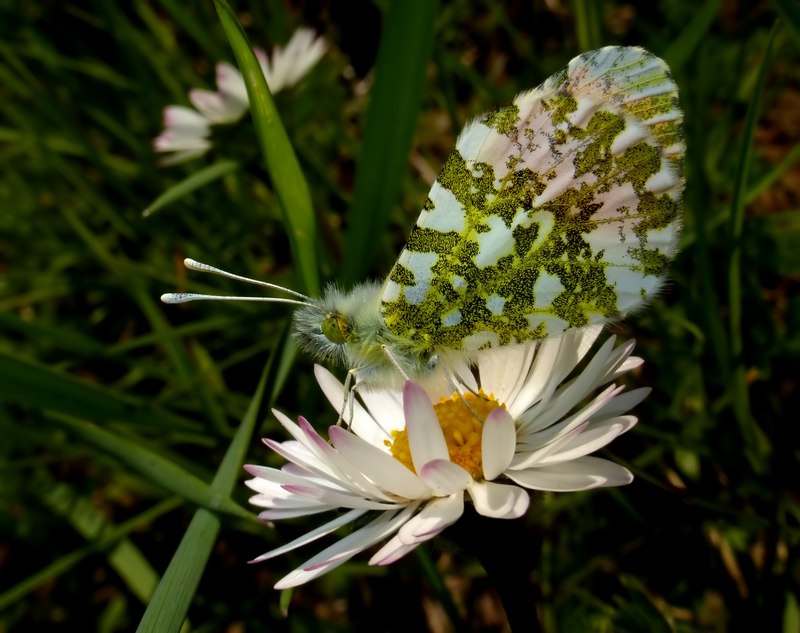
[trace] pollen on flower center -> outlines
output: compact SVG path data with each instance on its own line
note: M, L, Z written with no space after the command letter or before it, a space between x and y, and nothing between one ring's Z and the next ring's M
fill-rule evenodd
M483 473L481 447L482 425L490 411L499 406L504 406L492 397L485 394L482 389L477 394L467 393L461 396L455 392L450 398L442 398L439 402L434 404L434 410L444 434L450 460L464 468L476 479L481 478ZM415 471L412 461L406 430L392 431L393 441L387 442L393 456L411 470Z

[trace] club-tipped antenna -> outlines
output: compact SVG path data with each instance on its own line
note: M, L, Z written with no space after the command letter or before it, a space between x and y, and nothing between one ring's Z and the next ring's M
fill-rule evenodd
M174 304L185 303L200 300L219 300L238 301L279 303L310 307L316 307L313 303L284 298L268 297L237 296L221 295L214 295L195 293L166 293L161 295L160 299L163 303Z
M161 301L168 304L175 304L201 300L220 300L279 303L318 308L317 304L308 296L293 290L274 284L238 275L186 257L183 263L187 269L214 274L234 280L275 290L292 295L298 299L275 297L234 296L193 293L166 293L161 296Z

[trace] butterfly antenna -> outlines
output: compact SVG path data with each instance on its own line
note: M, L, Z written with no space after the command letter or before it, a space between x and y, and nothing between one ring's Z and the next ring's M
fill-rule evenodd
M161 301L170 304L182 303L199 300L220 300L283 303L293 305L312 307L318 307L314 301L306 295L278 285L234 274L187 257L184 262L186 269L213 274L253 285L264 287L291 295L298 299L275 297L262 297L214 295L195 293L166 293L161 296Z

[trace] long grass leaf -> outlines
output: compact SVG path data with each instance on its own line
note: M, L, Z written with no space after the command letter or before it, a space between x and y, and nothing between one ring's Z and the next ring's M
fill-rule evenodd
M234 160L221 160L196 172L172 186L156 198L142 213L143 217L148 217L157 211L185 197L194 191L236 170L240 165Z
M741 263L746 189L753 152L753 141L768 73L772 60L777 24L771 32L758 73L756 86L750 98L746 115L731 204L731 219L730 232L732 248L729 261L728 282L731 351L734 370L729 390L734 412L739 423L744 441L744 451L754 468L760 471L767 465L763 462L770 450L767 439L750 414L749 389L746 378L743 354L744 350L742 324L742 276Z
M785 28L788 32L796 47L800 50L800 5L794 0L776 0L774 4L776 11L780 17Z
M157 518L179 506L184 501L178 497L171 497L160 502L138 515L99 535L97 539L87 545L58 558L40 570L18 582L11 588L0 594L0 611L4 610L17 603L27 595L46 583L69 571L87 557L115 546L130 533L150 524Z
M696 10L692 18L683 29L678 37L674 39L664 54L664 58L673 73L679 72L696 52L697 47L707 35L709 30L719 17L721 0L708 0Z
M345 239L345 257L341 278L346 283L352 283L362 278L381 242L380 238L385 232L389 215L396 202L407 170L408 156L421 103L427 67L431 57L435 22L439 3L429 0L394 0L390 5L384 21L384 28L377 59L369 109L366 118L363 146L358 161L353 204L348 213L348 227Z
M578 45L579 50L587 51L599 48L602 44L601 17L602 3L592 0L573 0L572 4L576 23L575 28Z
M215 0L215 4L221 22L245 82L256 131L271 182L281 204L284 220L294 255L306 292L315 295L319 294L319 277L316 252L316 224L309 189L295 153L280 119L262 70L243 30L229 4L224 0Z
M185 618L220 528L219 517L204 509L199 509L195 514L158 587L137 629L137 633L168 633L179 631ZM251 437L255 427L265 388L267 372L265 368L254 396L234 438L227 451L211 486L218 498L228 500L238 475Z
M170 460L140 443L130 436L113 433L88 422L68 416L53 414L49 417L53 422L74 436L82 440L97 450L118 460L147 480L199 506L231 514L242 518L251 519L252 515L243 508L225 496L221 496L214 487Z
M68 375L5 354L0 352L0 398L6 402L15 402L40 409L83 418L114 420L147 427L158 428L164 431L198 431L201 427L194 422L122 393L83 381Z
M98 510L90 499L81 495L69 484L55 480L42 469L35 471L33 484L41 501L57 515L62 517L89 542L100 541L107 535L118 533L118 528L106 518L104 514ZM124 581L132 593L142 602L146 604L158 583L158 575L138 548L128 539L122 538L106 552L109 563Z

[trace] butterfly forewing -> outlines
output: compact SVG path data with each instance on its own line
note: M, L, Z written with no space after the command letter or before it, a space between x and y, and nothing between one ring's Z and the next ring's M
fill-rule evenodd
M559 334L569 328L611 320L640 306L659 290L669 258L673 257L679 227L683 148L677 89L663 61L639 48L609 47L581 55L534 90L518 95L512 105L481 116L465 128L433 187L405 247L385 283L382 299L383 322L394 335L436 347L470 351Z

